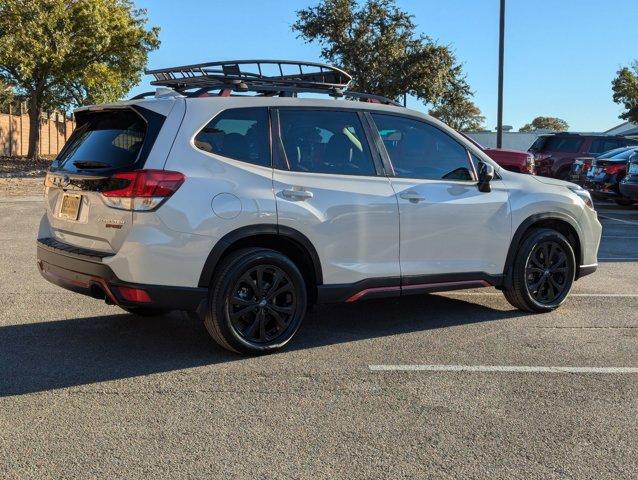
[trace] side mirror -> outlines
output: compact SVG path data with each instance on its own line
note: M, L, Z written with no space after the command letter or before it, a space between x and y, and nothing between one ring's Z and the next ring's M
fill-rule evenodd
M478 172L478 190L481 192L491 192L491 187L490 183L494 177L495 171L493 166L484 162L480 162Z

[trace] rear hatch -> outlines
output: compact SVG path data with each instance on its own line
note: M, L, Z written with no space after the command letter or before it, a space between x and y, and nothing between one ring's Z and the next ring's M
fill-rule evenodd
M76 114L77 127L54 162L46 180L46 192L47 214L53 236L60 241L71 245L112 254L119 249L131 227L133 214L130 210L117 209L107 206L101 192L114 188L114 174L143 168L145 160L163 121L163 116L142 108L129 107L97 110L84 110Z

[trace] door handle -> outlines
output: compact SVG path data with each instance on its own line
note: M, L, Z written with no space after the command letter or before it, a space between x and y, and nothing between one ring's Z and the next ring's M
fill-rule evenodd
M304 201L313 198L313 194L311 191L305 190L301 187L294 187L289 189L285 189L281 192L284 198L291 200Z
M402 192L399 196L403 199L410 201L412 203L418 203L425 200L425 197L424 197L417 192L413 190L409 190L409 191Z

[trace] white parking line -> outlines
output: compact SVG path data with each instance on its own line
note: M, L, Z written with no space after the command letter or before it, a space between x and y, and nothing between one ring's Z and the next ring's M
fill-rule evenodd
M638 374L638 367L584 367L562 366L510 366L488 365L416 365L369 365L370 371L420 371L443 372L494 372L517 373L581 373L604 374Z

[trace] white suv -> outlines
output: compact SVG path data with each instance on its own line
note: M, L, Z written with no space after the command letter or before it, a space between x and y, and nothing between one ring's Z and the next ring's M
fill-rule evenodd
M320 302L352 302L372 298L491 286L501 289L513 307L540 313L557 308L566 298L575 280L596 270L601 228L588 193L572 183L506 171L455 131L435 119L375 96L343 91L350 77L338 69L318 64L274 61L239 61L189 66L151 72L160 87L154 96L76 110L77 127L46 177L46 211L38 232L38 265L44 277L60 286L110 302L138 315L157 315L175 309L198 313L211 335L222 347L244 353L266 353L287 345L299 327L308 305ZM345 99L297 98L297 93L309 91ZM266 76L262 70L276 64L282 73ZM283 72L292 66L298 74Z

